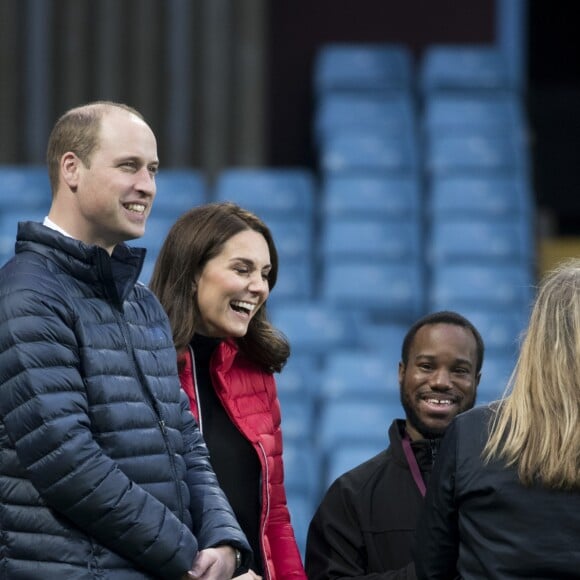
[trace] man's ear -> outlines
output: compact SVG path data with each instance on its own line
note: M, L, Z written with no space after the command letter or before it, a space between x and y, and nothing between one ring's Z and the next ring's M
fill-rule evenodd
M477 388L479 384L481 377L481 371L477 373L475 377L475 387Z
M401 384L402 386L404 377L405 371L405 367L404 363L401 361L399 362L398 371L398 380L400 386Z
M60 164L61 176L63 181L72 191L76 191L80 175L80 169L81 161L75 153L71 152L67 152L62 156Z

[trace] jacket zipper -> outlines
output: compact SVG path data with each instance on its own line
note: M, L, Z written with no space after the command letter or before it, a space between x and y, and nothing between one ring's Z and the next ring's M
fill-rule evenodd
M258 445L262 454L263 462L265 469L264 477L262 479L262 487L265 488L264 494L266 502L266 508L263 520L260 525L261 529L260 538L260 544L263 556L262 558L264 569L264 576L266 580L270 578L269 562L266 556L264 543L266 522L268 521L270 506L270 497L267 491L268 487L269 476L267 456L264 448L261 442L258 441Z
M260 536L259 540L262 553L262 560L264 569L263 580L268 580L271 576L269 568L269 563L266 557L264 542L266 522L268 521L270 506L270 498L267 489L269 478L267 456L262 444L258 441L258 445L263 460L264 470L261 487L266 489L266 491L260 490L260 495L266 499L266 510L263 518L260 522ZM198 417L199 428L203 435L203 424L200 397L199 396L198 386L195 363L195 356L191 345L188 346L191 356L192 372ZM228 408L220 397L219 397L223 407L233 424L241 433L245 437L239 426L232 416Z
M437 457L439 449L439 447L438 443L435 443L435 441L431 439L430 441L431 461L432 466L433 466Z
M197 410L198 418L198 423L200 431L203 436L203 422L201 408L201 403L199 395L197 378L195 362L195 356L191 345L187 345L189 350L191 358L192 373L194 386L196 406Z
M173 476L174 485L176 489L176 494L180 516L180 520L184 521L184 513L185 513L182 496L180 492L179 485L178 471L175 464L174 453L167 435L167 427L161 411L154 397L147 386L146 379L141 370L135 358L133 346L126 329L126 323L121 313L117 310L113 308L115 315L118 320L128 353L130 353L130 359L135 373L145 392L147 402L157 419L157 423L162 435L168 454Z

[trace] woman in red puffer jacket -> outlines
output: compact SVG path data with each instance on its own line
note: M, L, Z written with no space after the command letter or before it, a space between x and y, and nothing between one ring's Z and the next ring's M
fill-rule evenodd
M211 463L254 552L254 562L249 577L262 576L270 580L306 578L290 521L283 481L281 418L273 372L280 372L290 353L288 342L267 320L265 303L276 281L278 262L276 249L269 228L256 216L232 203L214 203L194 208L179 218L170 231L159 254L150 285L168 314L178 355L181 384L189 397L192 411L198 421L210 452Z

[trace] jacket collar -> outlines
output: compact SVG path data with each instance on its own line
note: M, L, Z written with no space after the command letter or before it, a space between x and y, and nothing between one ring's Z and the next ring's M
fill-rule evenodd
M425 470L430 471L437 454L440 444L442 438L434 439L422 439L411 442L411 447L416 458L421 471ZM401 419L396 419L391 425L389 432L390 445L392 450L393 455L397 462L407 464L402 445L402 438L405 432L405 420Z
M17 254L28 250L41 255L53 262L73 277L86 283L95 285L100 284L104 289L107 298L119 305L123 303L135 285L143 264L146 251L142 248L134 248L119 243L111 256L102 248L66 236L38 222L19 222L15 250Z

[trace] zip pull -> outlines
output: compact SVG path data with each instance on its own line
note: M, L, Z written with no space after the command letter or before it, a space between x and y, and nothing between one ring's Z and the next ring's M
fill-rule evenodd
M162 419L160 419L159 422L158 422L162 432L165 434L167 433L166 425L164 420Z
M430 439L430 446L432 463L434 464L438 455L439 450L440 440L438 440Z

